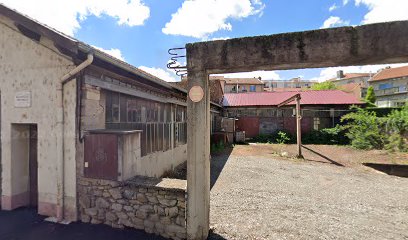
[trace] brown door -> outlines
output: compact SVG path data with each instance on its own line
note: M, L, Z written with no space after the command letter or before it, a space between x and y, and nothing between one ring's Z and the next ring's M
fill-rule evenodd
M38 173L37 152L37 127L36 125L32 125L30 126L29 157L29 165L30 187L30 206L32 207L36 207L38 203Z

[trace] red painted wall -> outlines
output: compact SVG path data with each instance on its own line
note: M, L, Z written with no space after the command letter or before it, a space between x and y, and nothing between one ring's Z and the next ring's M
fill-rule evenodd
M238 121L236 121L236 126L237 130L245 131L245 137L247 138L251 138L256 136L259 135L259 117L240 117Z

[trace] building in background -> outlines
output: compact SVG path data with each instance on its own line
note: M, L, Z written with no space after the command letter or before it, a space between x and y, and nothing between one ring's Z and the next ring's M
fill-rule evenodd
M343 70L339 70L338 72L337 70L337 76L338 77L327 80L333 82L336 86L340 86L348 84L352 84L352 83L356 84L360 84L360 86L365 87L367 87L368 83L368 81L373 74L369 73L344 73Z
M263 80L264 86L265 91L284 91L298 89L309 89L315 84L319 82L315 80L303 80L299 77L296 78L293 78L289 80Z
M368 82L370 86L373 86L375 92L376 100L376 105L379 107L396 107L403 106L408 100L408 66L404 66L402 67L392 68L388 67L379 71L379 72L372 77Z
M294 108L295 102L290 103L284 107L278 108L278 104L300 92L301 98L302 132L307 133L313 130L317 130L325 128L333 127L340 121L340 117L347 112L351 105L363 105L364 103L354 96L339 90L326 90L316 91L310 90L308 91L294 91L276 92L225 94L223 102L224 112L224 116L238 119L236 123L236 127L237 131L245 131L246 138L251 138L261 134L271 134L281 130L285 130L293 134L296 134L296 122Z
M214 76L209 78L211 79L209 80L217 80L223 83L224 94L225 93L237 93L256 92L263 92L264 90L264 83L259 79L261 78L226 78L222 76Z

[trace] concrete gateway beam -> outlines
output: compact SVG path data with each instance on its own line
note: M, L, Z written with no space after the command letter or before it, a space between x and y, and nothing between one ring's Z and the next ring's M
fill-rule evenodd
M238 72L260 70L277 70L311 68L392 63L408 62L408 21L399 21L351 27L345 27L279 34L264 36L249 37L196 43L186 45L188 62L188 71L206 69L209 74L215 73Z
M208 82L209 74L220 73L245 72L259 70L278 70L376 64L408 62L408 21L395 22L381 23L355 27L348 27L279 34L267 36L250 37L190 44L186 45L187 56L188 86L189 93L187 103L188 134L187 141L188 146L187 173L187 239L201 240L207 238L209 229L210 185L210 103Z

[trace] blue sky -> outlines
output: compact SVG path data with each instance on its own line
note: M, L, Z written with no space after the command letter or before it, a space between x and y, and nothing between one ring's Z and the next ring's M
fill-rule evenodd
M133 65L167 80L177 80L176 76L165 68L169 57L167 50L174 47L184 47L185 43L224 38L230 38L246 36L263 35L349 25L358 25L376 22L408 19L408 5L406 0L271 0L173 0L169 1L159 0L101 0L97 1L87 0L40 0L36 1L24 0L0 0L1 2L89 44L100 48ZM229 75L243 77L254 77L261 76L265 79L288 79L300 76L305 79L317 79L322 80L334 74L338 68L331 69L316 69L249 73ZM360 68L356 67L345 68L346 71L375 71L382 66L368 66ZM49 11L41 10L46 5Z

